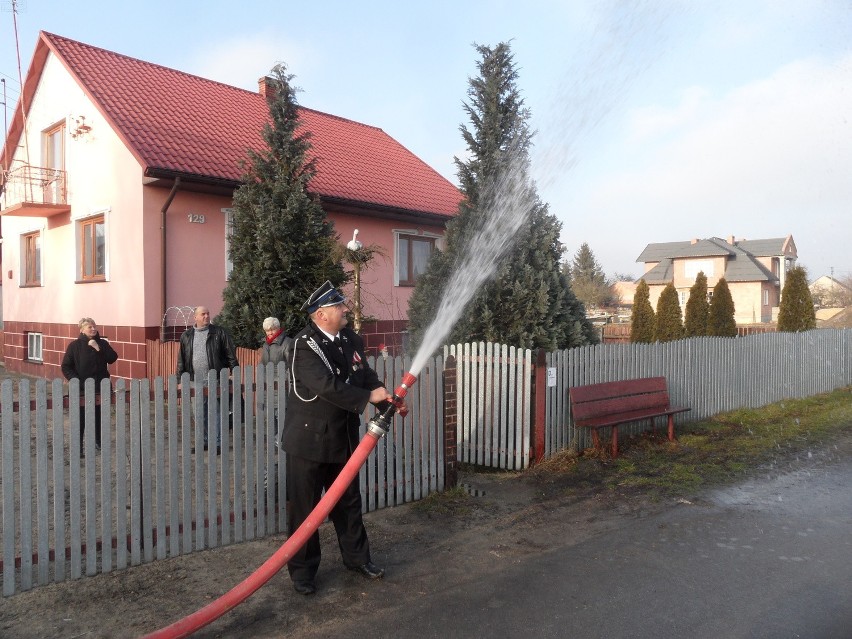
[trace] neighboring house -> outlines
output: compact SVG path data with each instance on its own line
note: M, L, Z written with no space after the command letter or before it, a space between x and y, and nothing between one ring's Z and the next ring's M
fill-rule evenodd
M634 299L636 292L637 282L623 281L615 281L611 288L616 301L616 306L621 307L632 308Z
M268 119L266 78L260 80L258 94L41 32L1 156L4 172L0 191L5 359L7 369L48 377L60 376L59 363L68 342L78 334L77 319L92 315L121 356L112 373L125 378L146 377L146 340L179 333L184 324L162 318L186 315L172 310L202 304L218 315L228 274L227 240L233 192L239 185L248 148L262 148L261 130ZM381 245L388 258L376 258L362 276L364 313L379 321L365 325L368 349L399 346L414 281L441 238L462 197L461 191L380 129L306 108L300 108L301 123L311 134L318 172L310 187L318 196L344 244L357 228L363 245Z
M694 239L690 241L649 244L635 261L645 263L645 273L641 277L649 286L651 303L654 308L664 287L672 281L677 290L682 311L684 311L690 290L698 273L703 272L708 282L708 294L712 297L713 289L721 277L726 279L733 299L737 324L766 323L776 321L780 299L787 271L794 266L797 258L797 250L792 237L757 240L737 240L732 236L727 238Z
M852 289L841 282L830 276L823 275L810 284L809 286L815 305L822 308L841 308L852 304Z

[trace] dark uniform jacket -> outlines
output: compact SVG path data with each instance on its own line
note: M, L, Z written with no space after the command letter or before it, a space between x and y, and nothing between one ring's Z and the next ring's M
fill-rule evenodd
M239 366L234 343L229 333L221 327L209 323L208 328L209 333L206 345L208 363L210 370L220 371L225 368L232 369ZM195 328L190 326L181 336L176 368L176 374L179 378L184 372L188 372L194 378L193 357L193 349Z
M320 463L345 463L358 444L359 437L360 417L369 402L370 391L384 385L367 363L362 338L346 326L340 332L342 354L322 331L311 323L296 336L294 345L295 353L290 371L292 384L289 392L284 424L282 446L287 453Z
M100 382L104 379L109 379L110 375L108 365L117 361L118 356L107 340L96 334L94 338L97 342L100 350L98 351L88 345L90 338L82 333L69 345L64 355L61 365L62 374L69 380L78 378L81 383L90 378L94 378L96 392L100 393Z

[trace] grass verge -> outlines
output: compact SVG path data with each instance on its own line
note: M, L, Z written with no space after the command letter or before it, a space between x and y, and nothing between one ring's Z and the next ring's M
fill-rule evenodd
M785 400L757 409L741 409L680 426L676 443L646 434L626 441L621 455L615 461L598 451L590 450L580 457L569 450L533 468L531 472L541 480L559 484L568 491L583 489L606 490L621 492L642 492L652 499L690 495L699 490L732 482L764 469L782 459L793 459L800 454L829 443L837 437L852 434L852 386L804 399Z

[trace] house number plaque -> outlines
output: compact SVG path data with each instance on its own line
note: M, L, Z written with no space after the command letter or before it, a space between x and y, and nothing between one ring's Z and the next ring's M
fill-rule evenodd
M201 224L205 223L205 215L201 214L194 214L192 213L187 215L187 218L190 223L197 223Z

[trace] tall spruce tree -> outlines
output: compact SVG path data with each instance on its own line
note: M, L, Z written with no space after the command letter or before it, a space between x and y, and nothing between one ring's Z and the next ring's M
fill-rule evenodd
M804 268L798 266L789 270L786 275L786 280L782 292L777 325L777 330L785 332L799 332L814 329L816 325L815 313L813 299L807 281L807 274Z
M640 279L637 286L634 296L632 313L631 314L631 322L630 341L633 343L650 343L654 342L656 320L654 311L650 301L650 296L649 287L647 283L644 279Z
M493 279L481 287L451 331L447 341L451 343L479 340L505 343L524 348L540 347L552 350L597 342L597 335L559 265L563 249L559 239L561 225L540 200L529 177L529 149L532 135L528 127L529 113L517 87L518 75L509 44L500 42L495 48L477 45L479 77L469 79L468 102L464 106L472 125L459 127L469 151L469 160L455 159L461 189L465 197L456 216L447 226L445 251L433 253L426 271L419 277L409 305L409 327L415 349L435 317L453 270L467 251L472 236L481 232L493 210L494 185L511 173L524 195L518 199L527 208L528 220L515 237L512 247L500 264Z
M608 280L592 251L587 243L583 243L575 254L570 270L570 280L572 289L579 300L587 307L598 307L612 304L614 296L611 288L612 282Z
M229 252L233 268L223 293L224 307L217 321L230 329L237 345L256 349L262 337L261 321L268 316L277 316L285 330L296 331L306 323L306 317L300 308L311 292L327 279L337 286L345 281L344 270L338 258L340 253L335 232L317 198L309 192L309 184L316 172L315 161L310 155L310 133L300 129L296 91L283 63L272 68L270 80L275 89L267 98L270 118L262 133L266 148L248 151L248 160L243 163L243 183L234 194L232 231Z
M698 274L692 287L686 304L684 326L686 337L695 337L707 335L709 314L709 303L707 297L707 279L702 270Z
M681 339L684 334L681 311L678 299L678 295L673 283L669 282L663 290L658 301L656 314L655 335L655 340L661 342L666 342Z
M723 276L716 284L714 288L713 296L710 302L708 314L708 330L707 334L711 336L730 337L737 337L737 329L735 319L735 309L733 300L726 280Z

